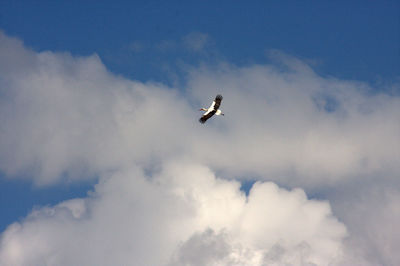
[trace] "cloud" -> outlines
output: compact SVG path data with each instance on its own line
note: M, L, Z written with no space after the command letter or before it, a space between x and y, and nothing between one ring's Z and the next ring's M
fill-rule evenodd
M385 260L376 258L377 263L397 264L399 258L392 254L399 248L397 236L392 234L391 226L400 222L396 214L397 194L390 198L374 197L373 189L366 189L361 204L355 191L364 183L370 188L379 186L384 190L399 187L400 143L400 97L376 92L366 83L319 76L303 61L275 51L273 64L238 67L227 63L194 67L187 72L185 89L171 88L160 83L132 81L109 72L98 56L76 57L67 53L35 52L25 47L20 40L0 34L0 123L0 169L9 178L30 178L38 185L49 185L65 180L78 182L82 179L99 177L99 185L85 198L63 202L55 206L36 209L24 220L9 227L1 236L0 261L7 265L63 264L104 265L128 263L154 265L209 263L234 265L287 264L339 264L347 262L369 262L372 258L391 257ZM206 125L199 124L197 108L208 106L217 92L225 96L221 107L226 115L209 120ZM247 198L239 189L240 184L234 179L258 179ZM304 191L331 201L334 214L328 202L308 199ZM383 222L372 217L385 217ZM195 255L201 252L205 255L201 258Z
M27 65L20 72L18 67L1 80L1 108L0 119L5 128L1 131L0 148L0 168L7 174L11 176L21 175L27 173L39 184L53 183L63 176L67 176L72 179L95 174L121 167L132 162L147 163L154 153L160 158L166 156L175 149L183 148L185 137L177 135L173 128L180 128L185 132L190 125L186 116L182 115L180 111L191 112L186 103L181 100L176 93L163 86L133 82L115 76L107 72L97 55L84 58L75 58L68 54L36 53L19 48L27 54ZM16 47L3 42L2 53L7 54ZM0 63L4 69L11 59ZM159 139L159 132L163 132L163 139Z
M203 52L206 47L210 44L210 38L207 34L198 32L192 32L182 37L180 41L172 40L164 40L154 45L155 50L159 52L176 52L182 49L186 49L186 50L191 52L198 53Z
M144 51L145 49L144 44L142 42L138 41L134 41L129 45L129 49L133 52L136 53L140 53Z
M366 83L351 81L343 81L332 78L322 78L312 72L308 66L296 59L284 57L285 68L268 65L255 65L247 67L236 67L228 64L215 67L207 67L191 70L188 85L194 98L206 103L209 96L220 92L224 97L223 108L226 114L225 119L219 123L224 137L219 139L215 137L206 141L207 148L197 147L194 152L209 164L237 174L241 172L245 174L249 172L255 175L262 174L293 186L293 182L302 186L315 186L321 184L341 182L348 178L380 172L399 172L399 119L397 115L400 107L400 98L382 94L374 95L368 92L372 89ZM209 151L214 150L224 151L223 155Z
M186 48L193 51L198 52L202 51L209 42L209 36L206 34L197 32L193 32L183 37L183 43Z
M168 156L189 157L233 176L255 175L297 186L313 186L341 181L356 176L384 171L398 172L400 163L399 124L400 98L382 94L368 95L369 85L360 82L342 81L331 78L325 79L318 76L306 65L297 59L283 58L286 71L272 65L258 65L240 68L227 64L214 67L204 67L190 71L187 84L189 98L184 98L178 90L156 83L141 83L121 78L108 72L97 55L84 58L76 58L66 54L55 54L50 52L36 53L18 45L9 44L17 41L3 36L2 54L10 55L15 54L24 66L5 73L1 82L1 123L8 126L0 132L0 168L9 175L17 175L28 171L38 183L52 183L65 174L71 178L95 175L108 170L124 167L134 162L143 164L159 161ZM205 126L198 125L196 109L209 104L216 93L225 95L222 107L227 116L218 119L218 127L212 120ZM2 70L14 64L12 58L0 62Z
M349 231L352 232L352 237L346 240L345 245L349 247L348 250L349 265L397 265L400 260L397 250L400 245L400 235L396 229L397 225L400 220L400 194L397 188L397 185L389 186L384 179L376 183L371 183L371 180L365 180L363 184L348 185L340 189L331 197L331 201L334 206L335 214L341 217L341 221L345 223ZM352 262L356 257L359 261L356 263Z
M162 52L166 52L171 51L177 49L178 45L176 42L177 41L169 40L164 40L159 43L155 45L155 48L160 51Z
M326 264L341 257L342 241L346 234L345 226L334 218L327 203L307 199L303 191L299 189L291 191L281 189L272 183L257 183L246 198L237 181L229 181L218 178L205 166L180 162L169 162L158 174L151 179L145 177L140 169L134 169L104 177L91 194L86 198L63 202L53 207L45 207L34 210L24 221L10 225L1 238L0 253L0 264L5 265L111 265L119 264L138 265L221 265L221 263L228 265L261 265L261 261L268 259L275 262L286 261L296 264L301 261L309 263ZM276 249L279 244L280 255L271 256L271 252Z

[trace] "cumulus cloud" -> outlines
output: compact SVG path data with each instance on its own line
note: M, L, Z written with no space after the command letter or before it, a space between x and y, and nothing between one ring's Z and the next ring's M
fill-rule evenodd
M27 54L27 64L32 61L31 65L25 65L21 71L17 68L1 79L1 107L0 119L2 124L6 125L1 132L0 147L0 167L6 174L13 176L28 172L38 184L52 183L64 174L72 178L86 176L122 167L133 162L146 164L154 154L158 159L184 147L186 135L175 130L180 128L185 133L191 125L187 116L179 113L182 111L188 113L192 112L176 93L161 85L145 84L129 81L108 73L97 55L84 58L75 58L68 54L57 55L47 52L37 54L7 43L18 42L3 36L5 40L1 49L6 56L10 49L19 49ZM1 60L1 64L4 69L12 60ZM161 131L163 138L158 137Z
M76 57L67 53L37 52L27 49L20 40L0 34L0 123L0 169L10 178L29 177L38 185L52 184L66 178L77 182L81 179L99 177L99 183L87 197L33 210L24 221L10 225L1 237L0 262L7 265L113 265L118 264L151 265L212 265L313 264L320 265L370 261L370 253L377 244L386 248L376 249L373 257L390 256L399 246L396 236L373 219L368 223L357 217L362 207L349 210L347 203L366 208L363 217L374 217L375 209L364 206L384 206L385 225L400 223L395 207L397 200L396 194L388 200L376 197L357 205L358 198L352 193L367 177L369 186L399 187L398 176L400 161L400 100L398 96L371 92L372 88L365 83L319 76L303 61L275 51L271 54L277 63L240 67L225 63L212 66L206 65L188 70L185 89L171 88L156 82L143 83L126 79L109 72L98 56ZM226 116L210 119L205 126L198 123L198 107L207 107L216 93L224 94L222 108ZM303 189L323 196L326 190L338 191L343 186L349 187L343 194L325 193L326 198L332 200L333 208L349 229L335 218L328 202L308 199ZM258 179L247 197L240 190L240 183L233 179ZM389 264L399 262L394 255L392 259L376 261ZM370 229L372 237L366 238L364 232ZM361 241L368 243L357 250ZM372 190L365 190L367 199Z
M328 203L307 199L304 192L300 189L289 191L278 188L274 183L257 183L250 192L248 198L240 189L240 183L216 178L209 168L191 163L174 162L165 165L159 173L151 178L145 177L140 169L134 169L104 177L91 194L86 198L63 202L53 207L44 207L33 211L24 221L10 225L1 238L0 253L0 264L5 265L165 265L261 265L264 260L276 262L327 264L340 258L342 251L342 241L346 234L345 227L333 217Z
M240 68L224 64L215 69L206 67L190 71L188 82L189 102L178 91L156 83L141 83L124 79L108 72L97 55L84 58L75 58L68 54L38 53L25 49L17 40L3 36L1 51L5 59L0 62L2 70L10 64L13 71L6 71L1 81L1 123L8 126L1 131L0 168L11 176L27 170L38 182L47 183L59 178L63 174L69 174L75 171L97 172L117 168L133 162L145 163L160 160L166 156L188 156L217 169L227 171L230 176L249 173L281 181L288 177L296 177L296 185L315 185L319 182L333 182L355 175L370 173L374 171L399 171L399 120L400 98L386 95L368 95L368 84L320 78L306 65L296 59L282 58L287 70L283 71L278 67L267 65ZM223 93L225 99L222 107L227 114L217 125L211 121L205 128L198 125L195 111L201 105L208 105L217 92ZM21 68L13 67L14 61L9 56L14 54L23 63ZM79 177L90 175L70 174Z

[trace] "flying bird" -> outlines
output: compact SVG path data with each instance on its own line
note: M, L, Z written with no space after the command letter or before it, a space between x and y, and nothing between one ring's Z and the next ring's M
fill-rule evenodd
M223 99L222 95L217 95L215 99L211 105L208 109L204 108L198 109L201 111L206 111L203 115L199 120L199 122L203 124L204 123L211 117L215 114L216 115L224 115L220 109L219 108L221 104L222 99Z

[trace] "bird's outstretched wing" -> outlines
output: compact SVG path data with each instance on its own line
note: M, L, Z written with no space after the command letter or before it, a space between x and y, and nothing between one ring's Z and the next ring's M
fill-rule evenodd
M203 124L211 117L216 113L216 110L212 110L211 112L208 112L203 115L199 120L199 122Z
M217 95L213 103L213 108L216 112L218 110L221 104L222 99L223 99L222 95Z

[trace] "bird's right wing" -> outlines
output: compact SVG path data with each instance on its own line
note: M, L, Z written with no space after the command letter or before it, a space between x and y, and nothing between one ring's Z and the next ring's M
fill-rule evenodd
M203 124L211 117L216 113L216 110L212 110L211 112L208 112L203 115L199 120L199 122Z

